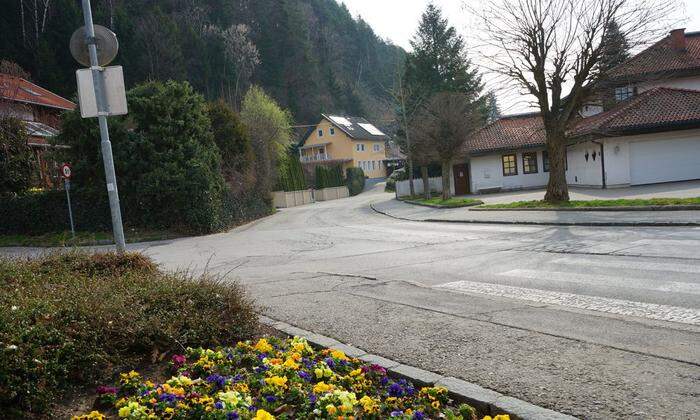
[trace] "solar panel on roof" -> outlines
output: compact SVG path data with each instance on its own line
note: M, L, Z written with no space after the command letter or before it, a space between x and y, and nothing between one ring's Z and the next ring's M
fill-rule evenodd
M352 122L351 122L347 119L343 117L334 116L330 116L330 119L334 121L336 123L344 126L350 128L352 127Z
M385 134L373 125L368 123L359 123L360 126L372 135L381 136L385 135Z

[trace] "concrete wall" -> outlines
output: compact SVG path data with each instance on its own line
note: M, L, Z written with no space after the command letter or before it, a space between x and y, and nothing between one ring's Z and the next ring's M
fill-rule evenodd
M280 191L272 192L273 200L273 205L277 208L287 208L313 203L313 197L312 190L308 190L290 191L291 192Z
M410 185L408 180L404 181L398 181L396 184L396 193L397 197L410 196ZM429 179L430 190L439 193L443 192L442 191L442 177L433 177ZM423 183L421 178L416 178L418 179L414 179L414 190L417 195L423 194ZM453 196L455 192L454 187L454 182L450 182L450 189Z

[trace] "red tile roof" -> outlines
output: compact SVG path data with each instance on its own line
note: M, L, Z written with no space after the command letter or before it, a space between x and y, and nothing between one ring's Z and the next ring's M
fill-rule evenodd
M501 117L499 120L493 122L477 132L466 141L461 152L476 154L500 150L510 150L524 148L541 146L545 144L545 134L542 119L538 113L531 113Z
M644 92L633 98L605 112L573 122L568 133L570 139L579 139L585 136L599 137L609 135L619 135L648 132L656 132L682 128L700 128L700 91L659 87ZM544 146L546 142L542 119L538 113L504 117L490 124L477 132L466 141L462 150L462 154L479 154Z
M686 48L682 50L673 47L673 35L669 35L643 51L610 70L608 77L614 81L625 80L636 80L643 76L658 75L671 72L696 71L700 72L700 32L684 33Z
M629 100L621 103L611 110L577 121L571 129L569 135L574 138L589 134L611 135L643 131L656 131L692 125L700 125L700 91L693 90L659 87L644 92Z
M24 79L0 73L0 99L8 100L67 110L73 110L76 106L76 104L41 87Z

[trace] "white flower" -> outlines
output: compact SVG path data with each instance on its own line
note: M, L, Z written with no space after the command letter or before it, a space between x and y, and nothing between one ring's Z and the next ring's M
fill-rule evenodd
M19 309L18 306L14 305L12 307L11 305L11 310L14 311L18 310Z
M6 347L8 351L9 350L17 350L18 347L15 345L10 345Z

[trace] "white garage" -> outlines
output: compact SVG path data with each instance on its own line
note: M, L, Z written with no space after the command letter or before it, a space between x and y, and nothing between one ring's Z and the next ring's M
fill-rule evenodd
M681 138L634 142L630 143L630 184L634 185L700 179L700 137Z

